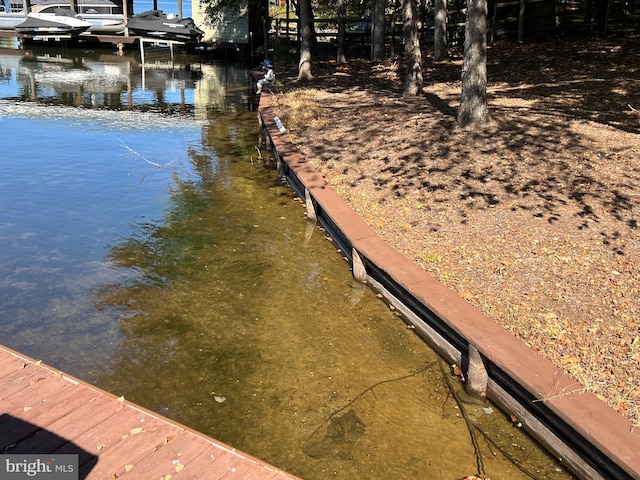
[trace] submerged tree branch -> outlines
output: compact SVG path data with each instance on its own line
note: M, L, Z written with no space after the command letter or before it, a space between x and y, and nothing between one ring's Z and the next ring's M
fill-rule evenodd
M169 168L173 162L173 161L169 162L165 164L161 164L148 160L145 156L140 153L136 151L120 140L120 145L134 155L140 158L147 163L158 168Z

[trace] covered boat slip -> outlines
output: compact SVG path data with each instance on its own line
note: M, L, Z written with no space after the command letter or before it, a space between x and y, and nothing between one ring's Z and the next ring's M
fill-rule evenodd
M127 1L121 2L109 0L20 0L16 3L6 0L0 0L0 29L14 31L20 34L39 34L40 30L33 30L29 17L35 15L39 17L43 15L52 16L48 20L68 24L69 20L63 17L75 16L78 21L86 22L88 28L81 30L79 24L75 30L67 32L51 31L58 34L65 33L77 36L85 30L93 34L116 34L124 36L137 36L168 40L188 42L199 42L205 34L190 17L183 18L181 1L178 6L179 14L165 14L162 10L154 9L134 15L127 10L132 6ZM39 24L35 26L46 33L45 26ZM27 30L21 23L29 21Z
M213 479L220 478L240 478L244 480L295 480L296 477L274 467L207 436L74 378L0 345L0 451L4 454L38 454L69 454L78 456L79 478L101 480L109 478L138 479L170 478L180 472L180 477Z

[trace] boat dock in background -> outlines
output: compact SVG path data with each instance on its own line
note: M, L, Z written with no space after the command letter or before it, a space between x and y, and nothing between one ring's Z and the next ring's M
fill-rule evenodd
M232 478L247 480L296 480L296 477L203 434L116 396L0 345L0 450L3 454L38 455L77 455L80 478L89 480L170 478L180 472L180 477L213 479Z
M20 34L13 30L0 30L0 37L11 38L17 38L21 45L25 42L36 38L45 42L49 41L54 42L58 42L68 40L90 43L94 43L103 46L112 45L116 46L119 52L123 51L125 47L139 44L142 37L136 36L130 36L111 34L95 34L90 32L86 32L73 38L69 35L57 35L34 37L30 35Z

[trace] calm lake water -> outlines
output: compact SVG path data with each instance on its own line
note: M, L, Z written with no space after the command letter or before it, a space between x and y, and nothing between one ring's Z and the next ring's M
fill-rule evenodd
M10 41L0 40L0 165L0 342L203 432L306 479L424 478L455 479L483 470L491 478L570 478L558 464L491 405L462 405L477 427L479 458L470 439L470 431L445 379L460 387L434 353L368 289L352 281L349 268L319 228L307 222L301 205L278 179L272 163L260 160L255 101L243 66L212 63L203 58L180 56L172 66L166 51L153 53L151 67L143 69L133 54L119 57L108 51L48 50L35 46L27 52L18 52ZM521 463L515 466L501 451Z

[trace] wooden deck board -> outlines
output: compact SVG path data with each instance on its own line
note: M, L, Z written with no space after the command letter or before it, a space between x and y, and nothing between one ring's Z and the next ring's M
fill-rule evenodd
M0 433L0 450L13 443L24 440L42 428L46 428L47 424L62 418L74 408L79 407L84 401L76 395L73 389L68 388L56 394L49 390L42 397L38 398L33 395L34 389L28 389L23 392L30 394L20 396L21 403L15 404L13 409L2 412L11 417L4 423Z
M180 428L160 420L151 419L143 424L130 423L126 426L127 430L122 429L121 439L113 446L100 451L100 459L96 466L91 470L91 474L101 478L120 478L128 469L132 468L146 457L162 447L167 437L180 434Z
M15 363L11 369L7 371L6 375L0 378L3 386L2 397L5 398L18 392L41 380L44 376L43 371L33 364L25 366L21 363Z
M79 408L75 409L65 416L51 423L46 426L47 430L52 430L57 432L58 437L53 437L41 431L21 443L20 447L24 452L45 451L53 452L61 448L69 442L73 441L87 430L100 424L112 416L114 412L110 411L108 407L110 403L109 399L103 398L99 398L94 400L86 401ZM79 459L79 464L83 463Z
M191 429L60 372L0 345L0 450L10 454L60 454L71 453L79 455L80 477L90 480L118 478L146 480L150 478L200 478L204 479L241 478L245 480L296 480L296 477Z
M124 435L140 423L140 412L128 408L123 404L118 405L110 405L109 407L115 414L110 416L107 420L99 424L86 429L81 435L74 438L73 443L78 447L92 454L102 456L106 459L111 457L109 450L117 447L122 440ZM81 466L85 463L81 460L80 464Z
M208 444L204 439L198 438L194 438L185 431L175 437L167 439L166 444L143 459L132 469L125 473L122 477L127 480L155 478L168 478L169 475L174 475L182 470L188 465L192 464L195 460L202 452L207 450ZM194 472L190 471L191 476Z

